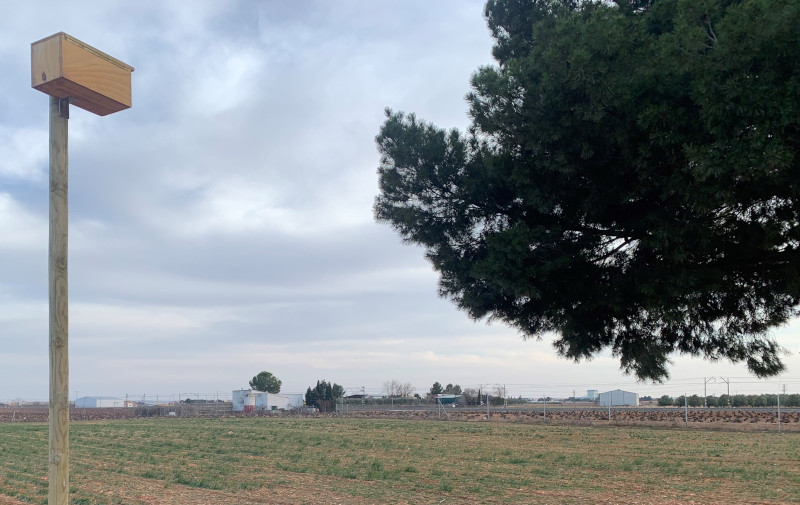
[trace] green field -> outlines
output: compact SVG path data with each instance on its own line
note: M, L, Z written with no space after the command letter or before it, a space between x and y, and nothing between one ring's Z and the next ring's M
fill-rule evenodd
M359 504L558 503L800 503L800 434L722 432L643 428L585 427L420 421L381 421L357 419L232 418L228 419L156 419L75 423L71 427L71 504L195 503L319 503ZM0 494L23 502L46 503L47 426L42 424L0 423Z

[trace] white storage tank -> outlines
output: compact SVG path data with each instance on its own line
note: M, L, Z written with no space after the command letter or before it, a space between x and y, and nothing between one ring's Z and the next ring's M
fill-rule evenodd
M251 393L252 390L246 389L244 390L234 390L232 393L232 407L233 411L243 411L247 395Z
M247 413L251 413L255 411L256 401L256 396L252 393L245 396L243 412Z

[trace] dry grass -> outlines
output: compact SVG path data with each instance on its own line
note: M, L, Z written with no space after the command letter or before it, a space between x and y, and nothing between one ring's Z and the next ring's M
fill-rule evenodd
M562 505L572 503L800 503L800 436L796 434L717 432L629 427L595 427L386 420L336 419L235 418L231 419L150 419L107 422L73 423L71 430L72 504L218 503L371 504L552 503ZM38 424L0 424L0 495L34 503L46 503L47 426Z

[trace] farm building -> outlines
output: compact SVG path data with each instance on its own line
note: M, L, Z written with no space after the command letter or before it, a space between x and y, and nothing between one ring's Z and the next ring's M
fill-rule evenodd
M232 391L233 411L246 411L252 406L252 410L288 410L297 407L302 407L304 403L304 398L302 394L273 394L254 390L244 389Z
M86 397L78 398L75 402L75 408L120 408L125 407L125 400L114 397L92 396L88 396Z
M594 401L598 399L598 390L592 389L588 390L587 391L587 397L590 401Z
M617 389L612 391L601 393L598 396L599 406L639 406L639 397L638 393L629 392Z
M462 395L446 394L437 394L432 396L437 402L443 405L448 405L458 403L461 399Z

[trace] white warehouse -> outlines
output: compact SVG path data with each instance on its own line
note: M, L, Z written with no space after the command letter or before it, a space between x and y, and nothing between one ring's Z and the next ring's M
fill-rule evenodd
M304 403L304 395L300 394L275 394L254 390L245 389L241 390L233 390L232 395L233 411L239 411L260 410L288 410L297 407L302 407Z
M115 397L93 396L87 396L75 400L74 408L120 408L125 407L125 400Z
M601 393L598 396L599 405L605 407L612 406L639 406L639 397L638 393L629 392L618 389L612 391Z

